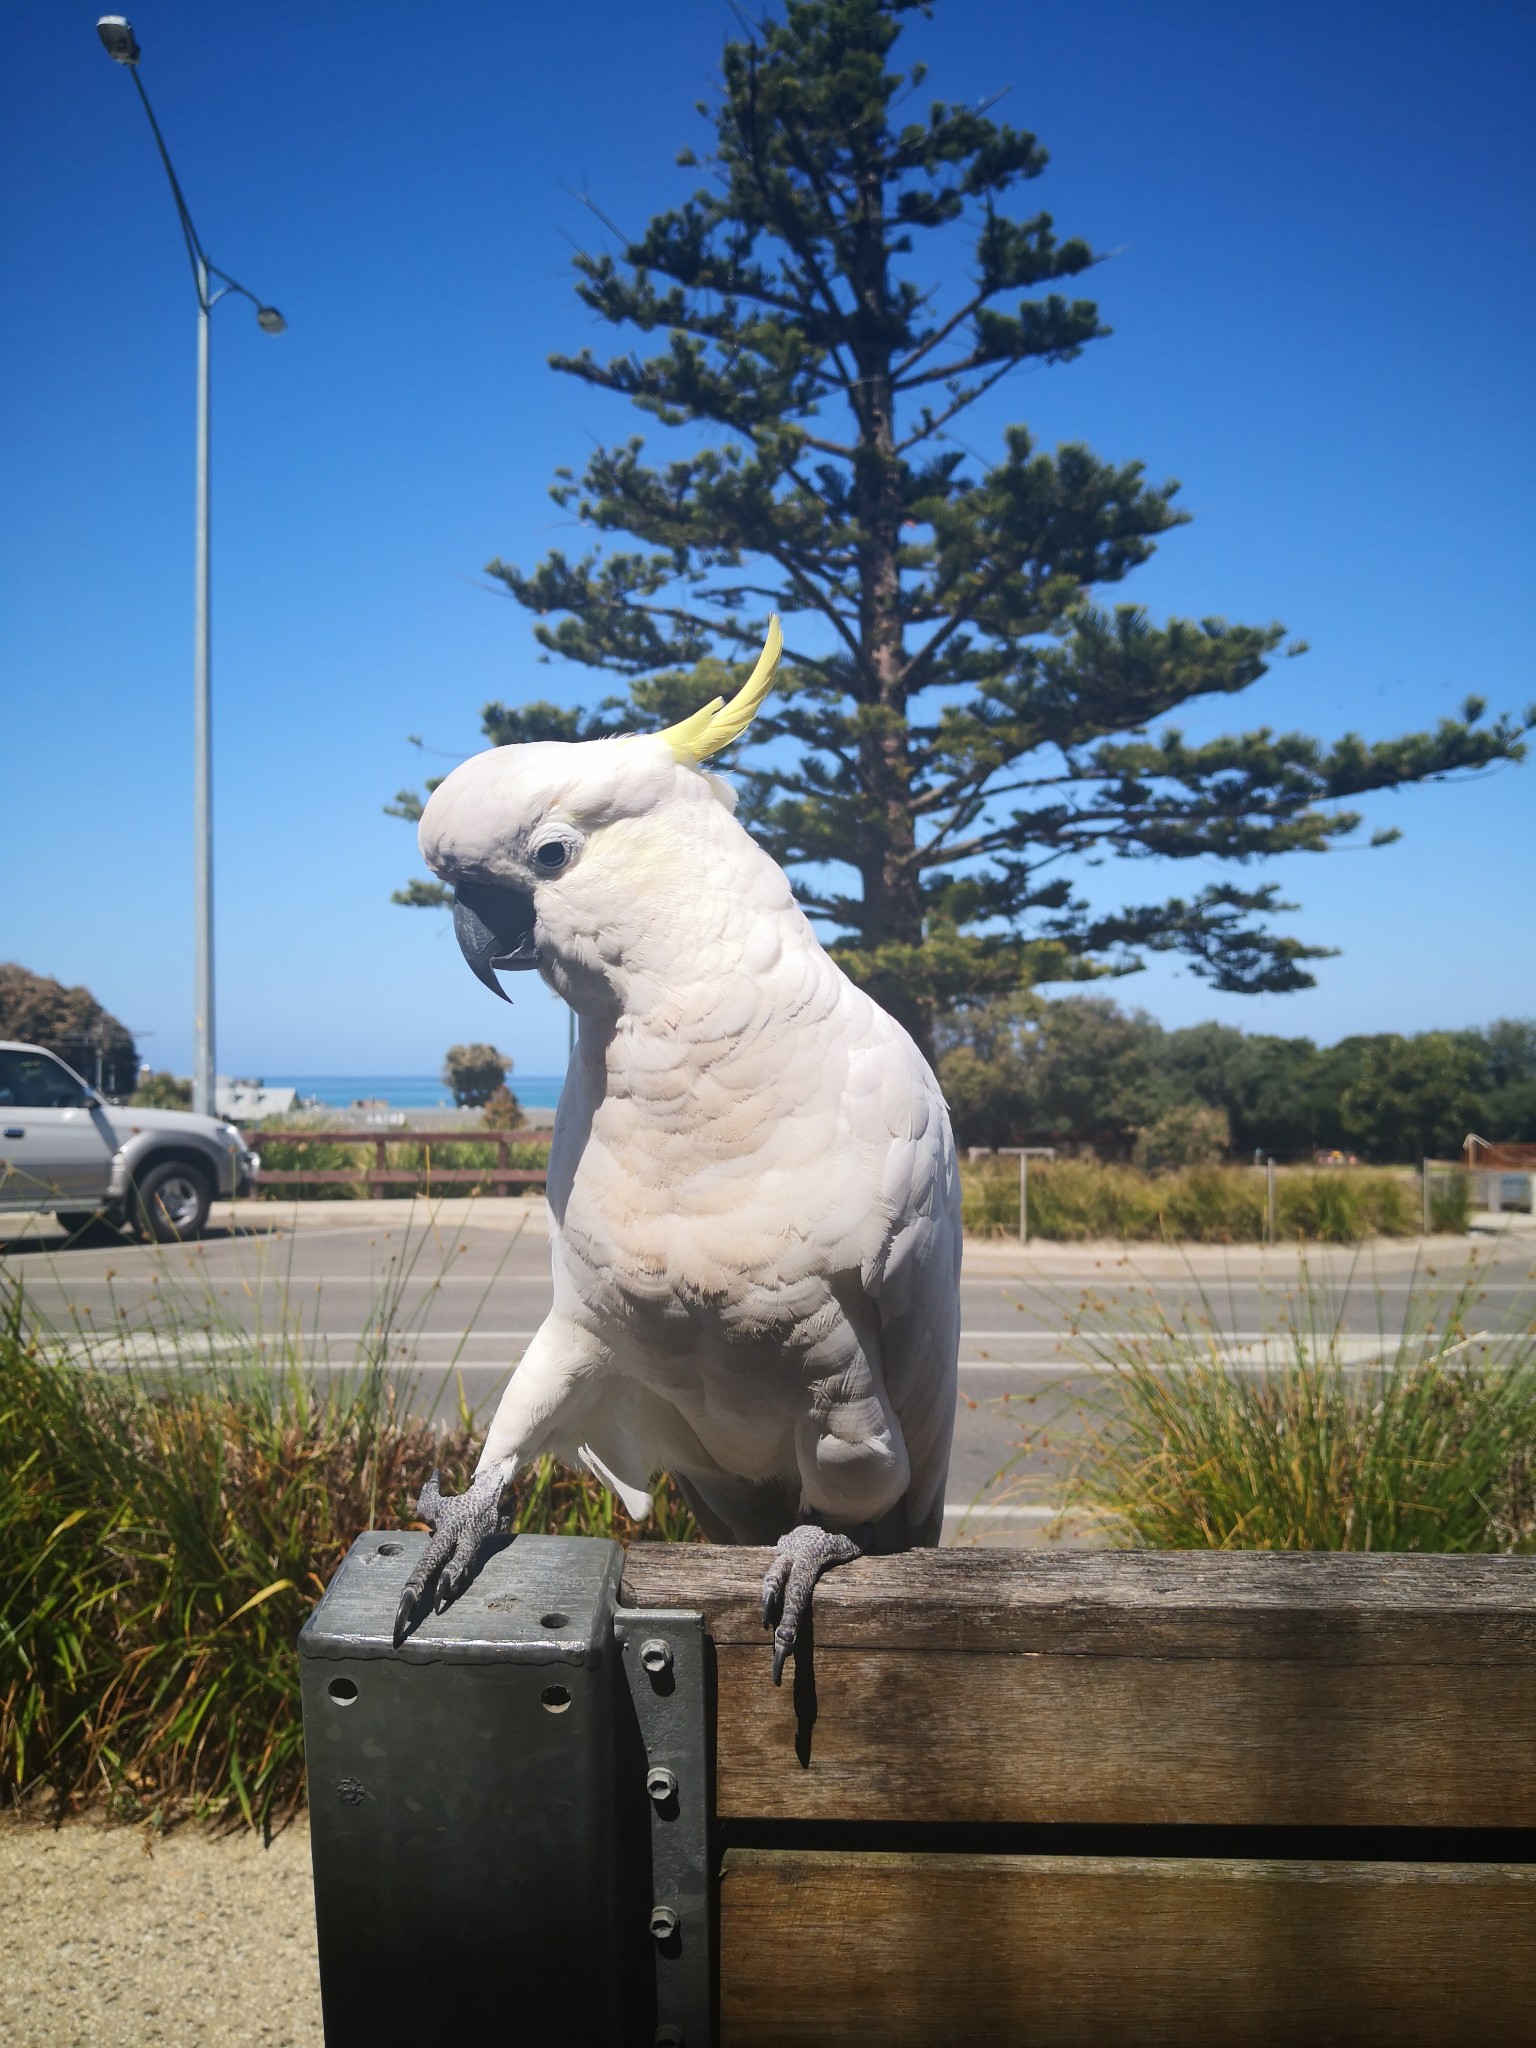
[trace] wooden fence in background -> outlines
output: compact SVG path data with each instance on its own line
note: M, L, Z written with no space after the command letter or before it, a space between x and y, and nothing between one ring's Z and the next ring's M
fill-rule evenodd
M532 1127L518 1130L433 1131L400 1129L385 1133L372 1130L289 1130L251 1133L252 1146L260 1155L264 1142L285 1145L334 1144L373 1148L373 1165L342 1169L261 1168L252 1178L258 1193L286 1186L360 1186L380 1195L401 1187L427 1192L467 1186L490 1186L500 1192L523 1187L544 1187L547 1177L546 1168L513 1168L508 1161L511 1146L537 1144L548 1150L549 1130ZM431 1160L415 1167L389 1163L387 1147L405 1145L429 1148L460 1147L470 1144L496 1146L497 1166L444 1167Z

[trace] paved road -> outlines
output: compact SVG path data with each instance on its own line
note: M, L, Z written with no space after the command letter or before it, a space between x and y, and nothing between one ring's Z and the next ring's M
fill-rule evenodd
M303 1356L320 1369L343 1370L384 1333L400 1379L414 1383L421 1405L456 1396L457 1378L475 1408L488 1408L549 1305L547 1226L541 1201L496 1200L438 1205L373 1202L223 1207L203 1244L165 1249L118 1241L68 1246L50 1222L16 1224L0 1242L0 1272L22 1279L29 1299L48 1322L130 1334L106 1346L111 1355L146 1356L147 1331L177 1321L209 1334L201 1342L231 1353L249 1350L249 1333L261 1333L275 1354L282 1331L296 1332ZM1072 1432L1106 1385L1073 1327L1133 1332L1157 1314L1211 1324L1259 1358L1264 1336L1307 1311L1346 1330L1348 1355L1369 1357L1413 1319L1415 1290L1454 1288L1473 1275L1468 1326L1495 1330L1536 1293L1536 1228L1518 1216L1502 1234L1342 1249L1189 1248L980 1244L968 1247L962 1294L961 1397L949 1486L950 1534L990 1541L1029 1541L1048 1511L1016 1497L978 1513L1026 1431Z

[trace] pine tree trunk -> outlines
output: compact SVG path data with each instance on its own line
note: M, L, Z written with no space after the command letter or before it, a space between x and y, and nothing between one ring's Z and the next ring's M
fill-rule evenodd
M853 400L859 434L855 478L860 540L860 703L882 713L860 737L858 761L875 817L860 867L862 886L861 946L872 950L888 943L919 947L923 938L922 900L910 801L911 769L906 711L904 625L898 562L903 507L900 460L896 452L895 394L890 349L883 341L889 290L882 182L873 169L863 179L852 278L869 339L856 355L860 381ZM932 1060L933 1004L910 985L902 992L882 989L883 1001Z

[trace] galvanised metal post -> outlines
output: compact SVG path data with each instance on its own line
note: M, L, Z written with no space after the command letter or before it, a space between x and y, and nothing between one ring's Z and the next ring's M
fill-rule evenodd
M194 1023L193 1108L203 1114L216 1113L216 1076L212 857L210 591L211 409L211 311L230 291L250 299L263 333L281 334L286 324L279 312L208 261L179 184L169 153L138 71L141 50L127 17L111 14L98 19L97 33L110 58L129 70L152 131L171 188L194 277L198 303L198 335L194 624ZM210 288L212 278L220 280L217 291Z
M428 1539L421 1532L377 1530L358 1537L299 1637L319 1969L326 2048L374 2048L387 2039L417 2042L444 2032L474 2044L533 2043L548 2048L712 2048L715 2033L708 1652L701 1613L620 1607L624 1554L616 1542L525 1534L492 1549L460 1598L395 1644L398 1602Z
M997 1148L1000 1156L1018 1156L1020 1164L1020 1212L1019 1235L1021 1243L1028 1243L1028 1161L1032 1156L1052 1161L1056 1158L1056 1147L1016 1147L1009 1146Z

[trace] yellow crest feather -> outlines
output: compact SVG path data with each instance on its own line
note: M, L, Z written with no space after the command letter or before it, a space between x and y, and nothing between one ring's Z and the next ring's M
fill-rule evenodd
M782 632L778 614L772 614L763 651L746 683L728 702L720 696L660 734L679 761L702 762L738 738L755 715L772 687L782 652Z

